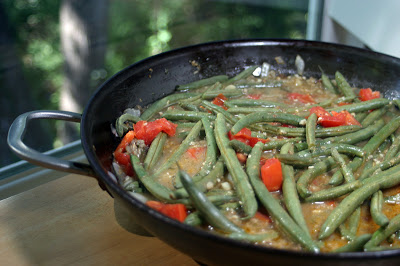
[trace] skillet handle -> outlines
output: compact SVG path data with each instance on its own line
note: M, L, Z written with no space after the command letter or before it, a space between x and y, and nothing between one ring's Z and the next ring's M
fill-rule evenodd
M33 164L47 168L61 171L71 173L89 176L96 177L95 173L90 165L82 163L63 160L41 153L25 145L22 140L25 134L27 125L31 120L38 119L57 119L66 121L77 122L81 122L81 114L63 111L57 111L44 110L40 111L33 111L22 114L15 119L9 130L7 141L11 150L21 158Z

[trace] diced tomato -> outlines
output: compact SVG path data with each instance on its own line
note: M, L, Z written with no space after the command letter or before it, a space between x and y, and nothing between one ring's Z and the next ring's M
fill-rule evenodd
M283 179L281 163L280 163L279 159L273 158L271 159L267 159L264 164L261 168L261 177L263 182L269 191L276 191L280 189L282 185Z
M319 124L324 127L335 127L344 125L345 121L343 116L323 116L318 120L318 124Z
M224 104L227 99L223 94L221 94L217 95L213 100L212 103L221 107L226 110L227 110L227 108Z
M148 206L171 218L179 221L182 222L186 219L187 215L187 210L185 205L183 204L168 204L156 201L147 201L146 204Z
M261 142L265 144L266 143L270 141L268 139L264 139L255 137L253 137L249 140L249 144L252 148L253 147L259 142Z
M136 138L144 140L146 145L149 145L160 132L164 132L170 136L176 135L175 134L177 125L171 122L164 118L163 118L153 121L149 122L145 121L139 121L135 124L134 129L136 136Z
M160 210L165 204L161 202L157 201L150 201L152 200L148 201L147 200L146 205L155 210L160 211Z
M320 106L315 106L310 109L310 116L313 112L314 113L318 116L317 117L327 116L331 116L331 114L322 107Z
M240 163L245 163L247 160L247 155L243 153L238 153L240 152L236 153L236 155Z
M228 134L229 139L232 140L234 139L242 142L253 147L254 147L256 143L262 141L260 142L266 143L270 140L253 137L251 135L251 130L247 128L242 128L238 133L234 135L229 131Z
M378 98L380 98L380 92L378 91L372 91L371 88L366 88L364 89L360 89L359 94L359 99L362 101L366 101Z
M197 159L200 154L207 148L205 147L192 147L187 150L187 152L193 159Z
M118 146L114 152L114 157L118 163L122 166L126 174L130 176L133 176L133 168L130 161L130 157L126 152L125 154L126 148L129 144L135 137L135 132L133 131L128 131L123 138Z
M247 98L257 100L261 98L261 94L249 94L248 93Z
M242 129L232 137L237 138L237 137L241 138L245 138L247 139L251 138L251 130L247 128L242 128Z
M355 117L348 112L348 111L345 110L339 113L344 113L345 115L345 124L348 125L356 125L361 126L361 123L359 122L358 121Z
M361 126L361 125L349 112L345 110L340 112L336 112L332 111L332 115L322 107L318 106L310 108L310 114L315 113L319 119L318 120L318 124L324 127L333 127L349 125L357 125Z
M265 214L261 213L263 212L257 211L254 216L256 218L259 220L267 222L271 222L271 221L270 217Z
M361 126L361 124L347 111L345 110L338 113L333 111L332 112L332 116L322 116L318 121L318 123L324 127L333 127L351 125L357 125Z
M293 101L300 101L302 103L315 103L315 101L310 95L297 93L289 93L287 98Z
M325 204L331 206L332 207L336 207L336 202L333 200L329 200L331 201L325 201Z

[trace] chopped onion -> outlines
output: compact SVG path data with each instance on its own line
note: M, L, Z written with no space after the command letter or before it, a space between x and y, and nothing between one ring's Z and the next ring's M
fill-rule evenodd
M295 60L295 64L297 69L297 73L300 75L303 75L305 66L305 62L304 61L301 57L300 55L297 55Z
M262 65L261 70L261 74L260 72L261 77L267 77L270 69L270 64L269 64L265 62Z

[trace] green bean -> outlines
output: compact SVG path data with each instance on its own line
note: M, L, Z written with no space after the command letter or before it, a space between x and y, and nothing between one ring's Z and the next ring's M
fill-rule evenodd
M346 110L351 113L355 113L360 112L377 109L385 106L389 104L391 102L387 99L383 98L376 98L378 99L374 99L367 101L340 106L332 108L328 108L327 111L331 111L340 112Z
M374 123L379 119L387 112L388 108L389 107L385 106L384 107L377 109L369 113L368 114L365 118L361 123L363 127L366 127Z
M322 226L319 235L319 239L323 239L331 235L338 226L343 223L346 218L363 202L374 193L380 189L384 189L389 188L400 183L400 175L397 174L398 169L396 167L397 172L388 170L383 172L382 172L374 177L363 181L363 186L355 190L342 200L340 204L332 211Z
M377 225L384 227L388 225L389 221L389 219L382 213L383 195L381 189L373 194L372 199L371 197L370 211L372 218Z
M236 97L240 96L244 94L244 91L239 89L227 89L223 90L211 90L206 92L202 94L202 99L208 100L213 99L219 95L219 94L223 94L224 96L228 98L232 97Z
M355 239L355 236L351 234L349 229L348 229L344 223L340 225L339 225L338 229L342 237L343 238L347 240L351 241Z
M338 87L342 94L346 97L356 97L356 96L353 90L348 83L342 74L338 71L336 71L335 75L335 79Z
M321 161L321 159L319 158L314 158L310 156L309 157L299 156L295 154L277 154L276 157L277 158L282 162L289 165L305 167L306 166L311 166Z
M301 123L305 123L306 120L304 118L294 115L282 113L258 112L260 113L255 113L249 114L242 118L235 124L233 126L231 129L232 134L236 134L243 128L249 125L260 122L277 122L294 125L301 125Z
M303 140L303 138L299 137L295 137L293 138L281 139L271 140L263 145L263 150L269 150L281 148L284 144L289 143L295 144Z
M356 172L356 171L363 163L363 158L357 157L347 164L347 169L348 167L349 171ZM332 176L329 182L330 185L337 185L342 183L344 178L341 170L337 170Z
M372 235L370 234L364 234L362 235L357 237L353 240L351 241L347 244L343 246L332 251L333 253L337 253L350 252L362 251L365 244L370 240Z
M232 83L239 80L244 79L251 75L258 66L252 66L244 70L235 76L226 81L227 84Z
M333 85L331 81L327 75L323 73L323 70L322 73L321 77L322 83L325 89L331 92L332 93L337 94L337 90L336 89Z
M159 112L166 107L174 104L179 102L181 100L194 97L200 95L197 93L181 93L177 94L172 94L165 97L155 102L142 113L140 117L141 120L147 120L151 118L154 115Z
M348 223L349 227L349 231L354 240L355 236L356 237L357 232L361 217L361 209L359 206L350 216L348 220L350 221Z
M341 97L339 98L334 102L338 104L343 103L349 103L354 101L357 97Z
M255 234L237 233L230 233L228 236L229 238L242 241L253 242L260 242L273 240L279 236L278 233L274 231L269 231L271 232L259 234Z
M222 160L217 162L216 162L211 171L205 176L202 179L196 180L192 178L196 185L200 190L204 189L204 191L212 189L216 184L217 183L219 178L223 177L224 171L224 164Z
M311 151L314 151L316 147L316 140L315 133L317 122L317 115L314 113L313 113L307 118L306 127L306 139L308 147Z
M358 180L356 180L356 181L342 185L318 191L319 192L314 192L313 194L303 200L306 202L316 202L330 200L334 199L347 194L361 187L362 186L362 182Z
M400 136L396 137L393 138L392 144L388 150L385 155L384 160L389 160L393 158L399 152L400 148Z
M237 201L238 199L236 195L235 194L223 193L218 194L209 192L205 194L209 201L216 206L220 206L225 204L230 203L233 201ZM188 199L180 199L176 201L182 203L189 207L193 205L191 200L187 198Z
M256 212L258 207L254 192L250 184L246 173L243 169L240 163L237 158L235 151L231 148L229 144L229 140L227 136L227 129L225 123L225 117L221 114L217 114L217 118L215 122L215 129L214 129L216 140L217 145L224 160L226 165L229 172L232 176L237 193L243 205L243 209L247 219L253 217Z
M239 83L235 84L236 87L240 89L255 88L259 89L264 88L278 88L282 86L282 82L276 81L266 81L268 82L258 83L253 83L255 82L249 83Z
M389 224L385 227L380 227L378 230L374 232L371 238L364 246L364 250L368 251L373 248L378 246L378 245L386 239L392 234L397 231L400 230L400 214L399 214L394 217L394 218L390 220Z
M189 175L183 171L179 170L178 174L182 183L195 207L197 211L199 211L206 221L211 225L225 232L243 232L243 230L237 226L225 217L208 199L196 186Z
M141 118L132 114L128 113L125 113L119 117L116 121L116 129L118 136L122 137L126 131L130 130L129 129L125 124L125 122L130 121L134 123L135 123L141 120Z
M296 184L294 177L294 170L292 166L282 163L282 172L283 176L282 191L286 208L287 208L289 213L299 226L309 235L309 230L305 221L304 216L302 212L301 204L297 193ZM292 154L294 151L294 147L292 143L287 143L281 147L281 154Z
M344 223L339 226L340 234L341 232L342 236L351 241L355 239L356 237L357 230L359 225L361 212L361 208L359 207L353 212L347 220L348 220L347 225L348 223L348 228L346 228L346 226Z
M184 110L191 111L199 112L201 111L201 107L200 109L197 105L190 103L179 103L179 106L183 108Z
M330 144L322 142L319 142L317 147L312 153L308 150L303 150L297 153L298 156L305 157L313 157L326 155L330 155L331 153L331 149L334 148L340 153L342 153L360 157L364 157L364 151L359 147L353 145L341 143L334 143Z
M335 148L332 148L331 150L331 154L332 156L339 165L340 165L342 173L345 179L348 183L355 181L355 178L351 170L347 167L347 163Z
M385 160L376 165L364 170L361 175L360 174L359 180L363 180L367 178L379 169L381 170L385 170L396 165L400 163L400 154L396 154L398 155L393 158L388 160Z
M360 112L356 113L354 117L356 117L354 118L364 126L362 127L366 127L363 125L363 122L368 115L368 112L366 111L362 112ZM373 122L375 122L374 120Z
M227 122L229 122L230 124L234 124L239 120L230 113L221 107L210 102L206 101L202 101L202 105L209 110L215 113L216 114L220 113L223 114Z
M250 114L256 112L268 112L273 113L282 112L282 110L274 108L264 107L232 107L227 110L229 113L236 114Z
M174 123L178 125L177 128L178 129L187 128L185 129L189 128L193 128L195 126L196 122L181 122L177 121Z
M396 166L384 171L382 171L371 177L367 179L362 181L365 185L367 185L375 182L379 184L380 188L381 189L385 189L390 188L396 185L400 182L400 175L398 174L400 170L400 165Z
M317 128L315 133L317 138L325 137L340 136L351 132L358 131L362 129L360 126L355 125L351 125L349 126L344 126L325 128ZM305 137L306 133L305 128L293 128L273 126L268 124L263 124L262 126L264 130L265 131L269 133L288 137Z
M400 127L400 116L397 117L391 120L384 126L373 136L372 137L363 148L363 149L365 153L365 157L368 158L386 139L394 132ZM359 158L355 158L348 166L350 170L351 169L354 173L362 164L363 160ZM331 180L335 180L335 181L341 178L342 176L341 172L337 172L333 175Z
M233 139L234 140L230 140L229 145L236 151L242 153L249 154L251 152L252 148L250 145L248 145L241 141Z
M141 189L138 181L133 181L133 179L131 179L127 182L124 182L123 187L125 190L130 191L137 193L141 193L143 192L142 187Z
M330 142L338 143L355 144L367 139L368 139L377 133L385 124L385 122L381 119L379 119L376 123L360 130L356 132L350 133L340 136L326 138L325 141Z
M374 152L386 139L400 127L400 116L391 120L374 135L367 143L363 148L366 154L364 155L368 156Z
M165 143L167 139L167 134L162 132L160 132L152 142L150 146L144 161L143 163L146 170L152 169L154 167L155 163L157 163L162 154L163 148Z
M355 190L342 200L340 204L332 211L322 226L319 235L319 239L323 239L331 235L337 227L345 221L350 214L352 214L357 207L361 205L361 203L374 193L379 190L379 185L375 183L368 186L363 186Z
M162 114L162 117L166 118L166 119L175 121L176 120L181 120L194 121L196 122L200 120L204 117L206 117L211 120L215 120L215 116L211 115L207 113L191 111L184 111L172 110L168 110Z
M217 82L223 82L228 80L228 76L224 75L217 75L219 76L214 76L212 77L199 80L187 84L181 85L180 85L175 89L178 91L184 91L196 89L202 87L211 85Z
M200 213L197 211L190 213L185 219L183 223L188 225L195 226L201 226L199 225L203 224L203 220Z
M213 127L210 121L207 117L203 117L202 119L202 123L205 130L206 136L207 147L206 158L202 167L200 171L192 179L196 182L209 173L214 166L217 160L217 148Z
M313 167L309 167L299 178L297 182L297 189L299 193L299 194L302 198L306 198L312 194L307 188L309 183L313 180L319 175L328 171L334 167L335 167L337 163L335 161L332 157L329 157L315 164Z
M253 148L252 152L247 161L246 165L247 171L250 181L253 186L258 197L260 201L264 206L268 212L285 233L287 233L290 237L292 239L307 249L318 253L319 249L309 236L289 215L282 207L280 204L270 193L259 177L260 173L260 160L262 149L262 143L258 142Z
M196 123L196 124L192 129L188 135L182 142L180 146L176 149L166 162L162 165L155 171L154 176L158 176L169 168L179 160L179 159L188 148L191 143L192 142L197 138L202 127L202 122L200 121Z
M133 167L137 176L140 181L153 196L160 200L167 202L173 202L175 197L173 191L172 191L159 183L155 180L154 176L148 174L144 168L142 166L138 157L134 155L130 155L130 159Z
M249 106L254 106L271 107L287 107L287 105L283 103L268 101L269 100L264 100L246 99L232 99L227 102L229 103L240 107L244 106L246 107Z

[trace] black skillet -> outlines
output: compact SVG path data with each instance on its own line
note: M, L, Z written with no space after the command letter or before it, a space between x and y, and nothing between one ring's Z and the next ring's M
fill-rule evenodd
M305 62L305 76L320 76L319 66L332 78L337 69L346 76L351 85L359 87L369 87L382 92L385 98L399 98L400 90L400 59L366 50L340 45L299 40L279 40L258 39L216 42L186 47L157 55L134 64L119 72L102 85L93 96L87 105L82 115L74 113L58 111L38 111L24 114L17 118L9 130L8 141L11 149L22 158L38 165L53 169L97 177L101 187L107 190L114 198L116 203L128 210L127 214L150 233L199 262L210 265L260 265L264 264L273 265L299 264L316 265L400 265L400 250L392 250L380 252L332 254L316 254L274 249L231 240L179 223L154 211L124 191L111 176L112 153L119 141L111 131L111 126L125 109L138 105L145 106L166 95L172 93L177 85L220 74L234 75L247 67L268 62L278 73L295 74L296 70L294 62L296 55L300 55ZM39 153L25 146L22 141L26 125L30 120L43 118L67 120L81 123L81 140L89 165L60 160ZM286 64L278 64L275 59L279 55Z

